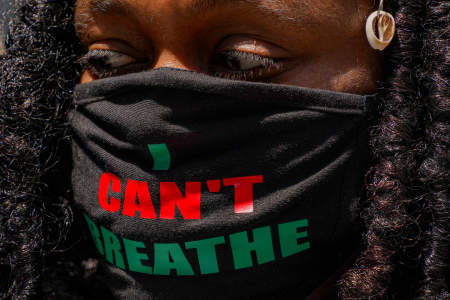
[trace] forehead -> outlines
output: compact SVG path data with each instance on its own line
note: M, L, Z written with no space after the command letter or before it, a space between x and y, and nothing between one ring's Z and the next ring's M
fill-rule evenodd
M246 13L257 11L272 16L277 16L281 21L294 22L298 25L306 23L322 23L326 21L340 21L341 23L361 8L361 4L365 4L371 0L77 0L77 14L81 11L85 14L94 15L100 15L115 14L132 16L137 17L154 17L171 15L180 18L194 18L200 15L213 11L217 11L228 9L240 10Z
M293 61L293 69L280 75L277 82L331 89L339 84L339 90L350 90L351 83L343 85L340 78L352 78L347 82L355 82L353 74L365 74L367 65L361 66L362 59L370 58L373 53L368 48L364 33L365 19L373 9L374 0L77 0L75 23L78 35L83 45L88 49L106 47L105 43L118 42L143 55L150 54L161 61L178 60L190 66L205 67L218 50L244 49L260 50L259 54L264 56L288 58ZM311 79L311 74L318 75Z

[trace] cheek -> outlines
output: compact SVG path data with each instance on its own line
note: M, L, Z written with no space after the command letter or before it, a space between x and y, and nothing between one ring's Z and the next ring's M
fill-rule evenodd
M275 82L279 83L343 92L358 94L370 94L375 92L377 88L377 84L383 79L383 58L381 54L373 50L363 43L356 43L342 48L337 47L328 51L322 51L315 53L296 64L296 67L277 78Z
M383 80L383 56L379 53L368 47L368 44L365 50L355 47L355 50L346 62L343 58L335 63L338 71L330 78L329 83L332 89L338 91L360 94L370 94L375 93L379 83Z
M344 73L339 75L334 78L331 82L332 89L337 91L346 92L364 95L365 94L371 94L375 93L377 88L377 84L382 78L380 77L381 72L374 72L374 69L369 70L365 68L354 68Z
M96 78L91 75L90 72L86 71L84 71L81 76L80 81L81 84L87 83L95 80Z
M308 39L298 40L293 39L292 48L302 54L296 62L296 67L276 78L276 82L286 84L358 94L370 94L376 92L377 86L383 79L383 58L381 53L372 49L369 45L365 33L365 18L373 11L372 0L349 1L345 0L324 0L311 2L311 5L325 8L329 5L329 9L315 12L322 22L318 28L315 35Z

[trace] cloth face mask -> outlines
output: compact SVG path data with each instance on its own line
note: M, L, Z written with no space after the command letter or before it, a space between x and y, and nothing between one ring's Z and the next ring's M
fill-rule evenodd
M367 117L372 97L282 85L227 80L180 69L160 68L151 71L108 78L77 86L75 92L75 108L69 116L73 130L73 168L72 179L75 201L81 208L98 251L105 260L105 280L117 298L150 299L225 299L255 296L274 298L293 293L301 299L332 275L352 250L358 203L367 162Z

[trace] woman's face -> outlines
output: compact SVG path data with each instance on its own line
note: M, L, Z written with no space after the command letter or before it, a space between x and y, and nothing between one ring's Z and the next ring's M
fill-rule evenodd
M78 0L75 19L77 31L82 43L90 50L84 61L88 64L81 78L82 84L103 77L162 67L187 69L233 79L270 82L361 94L367 94L375 91L377 81L381 79L381 56L369 46L364 33L365 19L374 9L372 0Z

